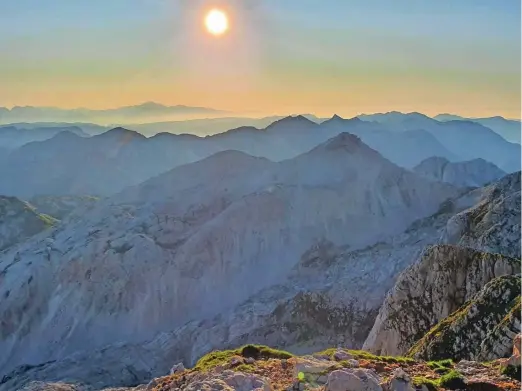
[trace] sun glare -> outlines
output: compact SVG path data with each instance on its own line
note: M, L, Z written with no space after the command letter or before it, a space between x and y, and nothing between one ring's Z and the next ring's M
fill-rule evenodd
M208 32L214 35L221 35L228 30L228 19L226 14L222 11L217 9L213 9L206 14L205 21L205 25Z

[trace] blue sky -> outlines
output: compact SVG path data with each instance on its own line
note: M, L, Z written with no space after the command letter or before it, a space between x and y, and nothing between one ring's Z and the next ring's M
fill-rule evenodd
M72 107L112 107L154 100L164 103L209 106L241 112L260 111L267 114L289 111L315 111L319 114L385 111L391 110L435 112L450 111L470 115L500 114L518 117L520 108L520 2L515 0L441 0L162 0L0 0L0 48L3 60L0 64L0 105L38 105ZM200 23L206 11L212 7L224 8L230 15L230 33L218 39L205 34Z

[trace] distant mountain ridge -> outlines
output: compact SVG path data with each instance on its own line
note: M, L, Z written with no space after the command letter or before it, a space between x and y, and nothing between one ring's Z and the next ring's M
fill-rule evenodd
M477 158L482 158L496 165L507 173L520 170L521 157L519 144L509 142L500 135L482 124L468 120L452 120L444 122L440 122L421 113L411 113L389 112L370 115L362 115L358 117L366 121L376 122L386 126L390 130L398 132L421 129L430 133L452 153L459 157L459 160L471 160Z
M510 143L489 129L478 124L456 121L444 124L418 114L410 118L400 112L392 125L373 121L365 121L358 118L344 119L339 116L317 123L302 115L284 117L261 129L251 126L241 127L207 137L200 137L189 134L179 135L160 133L148 138L137 132L120 127L84 139L70 132L63 132L45 141L28 143L14 150L0 153L0 193L28 198L38 195L80 195L89 194L101 196L113 194L178 166L200 160L220 151L235 150L276 161L289 159L308 151L331 138L345 132L358 136L362 141L399 166L411 169L424 160L437 155L451 162L481 158L491 162L508 173L520 169L520 149L518 145ZM78 170L73 174L71 167Z
M52 107L16 106L10 109L3 107L0 108L0 123L17 122L69 121L84 122L92 122L113 123L128 120L139 120L169 118L198 115L221 115L228 112L210 108L180 105L170 106L160 104L153 102L146 102L141 104L132 106L127 106L111 109L89 109L85 108L67 109Z
M440 114L432 118L441 121L451 121L455 120L462 121L471 121L486 126L502 136L508 141L512 142L521 143L521 120L508 119L498 116L482 118L468 118L450 114Z

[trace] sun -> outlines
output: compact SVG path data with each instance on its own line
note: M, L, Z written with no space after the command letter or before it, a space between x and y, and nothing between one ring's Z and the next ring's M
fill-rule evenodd
M208 32L216 36L221 35L228 30L228 19L226 14L222 11L217 9L213 9L206 14L205 21L205 25Z

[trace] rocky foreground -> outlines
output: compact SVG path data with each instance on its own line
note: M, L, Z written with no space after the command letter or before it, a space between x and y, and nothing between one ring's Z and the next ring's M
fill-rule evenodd
M256 345L249 345L233 350L211 352L200 359L192 369L185 369L181 363L173 366L169 375L151 380L149 383L129 388L105 388L104 391L171 391L175 390L198 391L230 391L234 390L245 391L255 390L262 391L280 390L293 391L315 390L334 391L410 391L465 390L480 391L517 390L521 389L520 376L520 337L517 338L512 358L483 362L461 360L456 363L449 359L427 362L404 357L377 356L367 352L333 348L312 355L302 356L294 356L287 352ZM8 378L3 378L0 390L41 391L92 391L100 388L64 382L48 383L34 381L24 385L15 384ZM30 371L38 371L37 367Z

